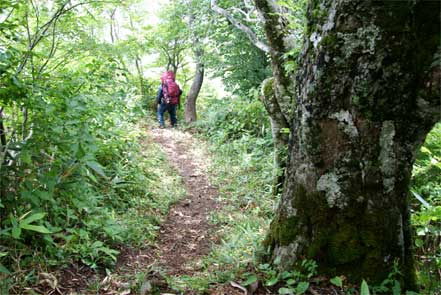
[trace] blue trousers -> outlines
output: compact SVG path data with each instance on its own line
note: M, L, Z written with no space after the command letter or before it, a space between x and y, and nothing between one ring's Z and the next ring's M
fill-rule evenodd
M164 114L167 110L170 116L171 126L176 126L177 123L176 110L177 105L169 105L162 103L158 105L158 108L157 115L160 126L164 126Z

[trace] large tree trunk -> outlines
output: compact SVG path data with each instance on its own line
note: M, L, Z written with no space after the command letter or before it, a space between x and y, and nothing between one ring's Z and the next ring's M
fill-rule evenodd
M434 63L440 43L440 2L412 1L363 1L324 0L310 2L308 10L308 26L297 79L297 106L291 130L292 138L289 148L289 160L282 198L265 243L271 250L272 259L278 261L281 268L291 267L303 258L316 259L320 272L331 276L345 274L350 280L359 281L363 278L376 282L385 279L395 261L399 262L407 288L414 288L414 272L408 203L408 187L415 155L426 135L440 118L440 74L439 61ZM278 30L266 27L269 40ZM256 0L256 5L262 5L273 1Z

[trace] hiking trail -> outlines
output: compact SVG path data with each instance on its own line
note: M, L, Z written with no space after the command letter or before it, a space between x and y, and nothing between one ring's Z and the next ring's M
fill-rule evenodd
M217 200L218 191L209 181L206 175L209 167L209 158L201 146L190 134L176 129L151 129L149 133L154 141L160 144L170 163L178 172L182 178L186 191L186 196L170 208L168 218L161 227L157 243L159 251L156 264L170 275L181 275L186 274L190 275L200 269L200 258L210 252L214 237L210 232L215 227L209 223L210 212L219 210L221 205Z
M134 252L123 253L120 263L120 271L126 269L150 270L147 280L155 287L168 294L176 294L176 291L170 289L163 276L164 272L169 276L180 276L184 275L193 276L203 269L202 258L210 252L213 245L219 243L219 238L216 232L217 226L210 222L210 213L222 210L222 203L218 200L219 193L216 187L210 183L209 178L210 157L203 144L189 133L173 128L150 128L143 146L147 148L152 141L160 145L170 164L182 178L182 182L186 191L186 196L180 200L170 208L166 221L161 226L158 237L153 247ZM208 293L214 295L238 295L243 293L227 284L212 286ZM200 294L194 290L186 290L185 295Z

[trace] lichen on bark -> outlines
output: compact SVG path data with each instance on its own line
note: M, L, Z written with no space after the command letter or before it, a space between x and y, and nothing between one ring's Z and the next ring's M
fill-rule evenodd
M287 154L287 150L289 135L285 130L289 129L289 124L282 112L274 90L274 78L272 77L263 81L261 85L261 95L260 97L268 114L269 114L274 145L273 177L272 194L276 195L280 193L284 179L284 173Z
M380 149L379 160L381 169L383 176L383 181L384 191L387 193L394 191L396 168L395 164L397 160L395 155L394 148L394 143L395 129L393 121L384 121L382 125L379 141Z

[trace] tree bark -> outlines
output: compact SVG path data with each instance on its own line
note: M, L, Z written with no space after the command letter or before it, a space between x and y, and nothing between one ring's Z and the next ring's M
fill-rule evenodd
M415 285L408 203L408 187L415 155L434 124L440 120L440 80L441 70L439 66L440 42L440 2L412 1L381 1L367 0L359 1L326 0L309 2L307 31L298 73L296 90L297 104L291 130L292 138L289 148L289 159L282 197L265 242L270 251L271 258L282 270L291 267L304 258L314 259L318 263L320 273L330 275L345 275L352 281L359 282L363 278L373 282L381 282L391 271L394 261L398 261L406 288L414 289ZM267 39L277 38L278 30L273 26L273 30L266 29ZM273 1L255 0L257 7L270 6ZM272 56L274 64L282 63L277 56Z
M193 2L189 0L188 4L190 8L189 17L189 21L188 25L192 35L194 59L196 64L195 76L187 96L185 103L184 117L187 124L196 121L197 119L196 101L199 95L200 90L202 86L204 77L204 65L202 60L204 53L203 45L200 41L200 38L194 23Z
M196 61L197 59L195 77L192 84L185 101L185 111L184 109L185 117L185 122L188 123L194 122L197 120L196 101L203 83L204 73L204 66L201 60L202 54L203 54L201 49L195 51Z
M271 64L273 75L275 80L274 85L274 92L275 98L281 112L288 124L291 124L293 117L293 111L295 102L294 98L295 90L295 84L293 84L294 78L285 70L284 63L287 60L285 54L291 51L294 47L294 40L296 39L289 37L296 32L290 30L288 22L284 15L287 12L277 4L277 0L255 0L256 6L264 22L264 27L268 43L270 47L269 53L271 58Z
M273 181L272 188L272 193L274 196L280 193L282 188L281 186L284 181L284 172L286 167L287 151L289 135L285 130L289 130L289 124L281 110L274 91L275 87L274 85L275 79L273 78L268 78L262 82L261 100L270 117L271 128L274 147Z

